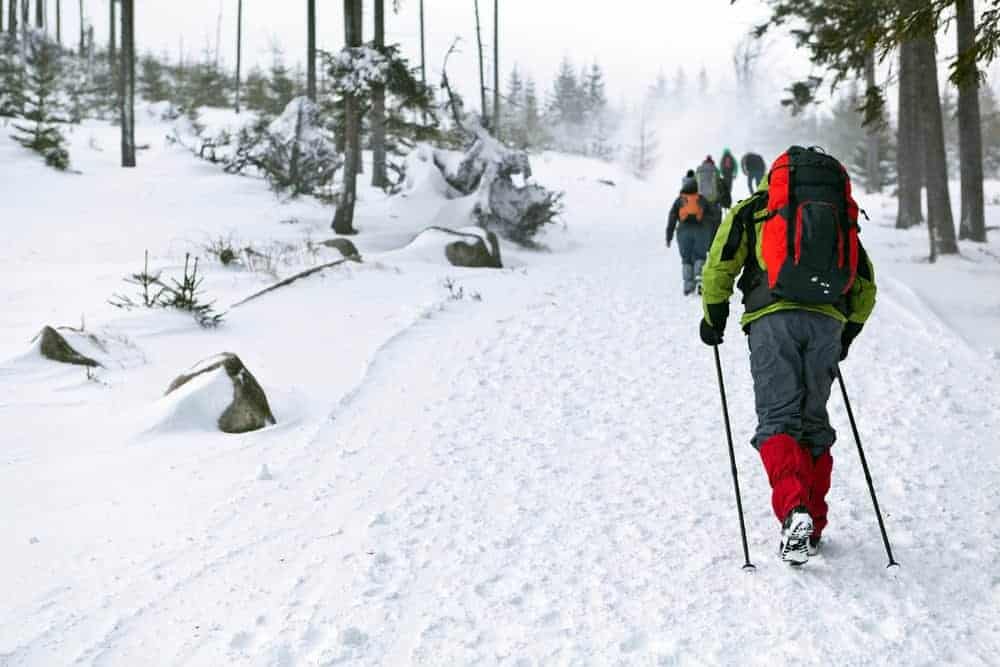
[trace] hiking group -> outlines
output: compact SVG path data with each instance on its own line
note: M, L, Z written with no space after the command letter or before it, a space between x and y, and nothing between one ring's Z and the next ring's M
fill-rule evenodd
M830 450L837 436L828 418L827 404L839 366L874 308L876 292L873 266L859 238L858 212L847 171L837 160L820 149L792 146L775 160L766 174L762 156L748 152L741 161L751 195L733 206L730 195L737 164L728 149L723 152L720 170L709 157L683 180L681 193L670 212L667 230L668 247L676 233L682 261L685 295L698 290L704 307L699 334L705 344L716 347L723 342L734 284L742 290L745 309L739 323L748 340L758 426L750 442L758 451L772 489L772 508L781 526L779 553L782 561L801 566L818 550L827 519L833 460Z

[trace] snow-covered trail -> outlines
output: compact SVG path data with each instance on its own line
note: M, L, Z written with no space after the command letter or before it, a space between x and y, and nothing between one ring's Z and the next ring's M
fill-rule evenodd
M1000 431L996 360L980 361L924 313L901 285L885 279L875 317L844 368L901 571L890 575L839 396L830 401L839 433L826 555L793 572L775 560L777 526L770 514L766 481L755 452L746 443L754 422L745 343L734 323L722 349L755 574L744 574L712 356L697 338L698 303L681 297L676 253L662 251L661 211L632 209L635 224L610 218L580 233L581 248L549 258L521 279L483 282L483 302L461 301L412 327L381 349L362 384L341 403L319 432L268 450L275 480L245 485L226 503L206 509L201 531L83 585L52 590L12 617L26 619L4 661L14 664L133 664L152 658L159 664L729 664L797 662L851 664L991 664L1000 650L997 503L1000 491L995 434Z

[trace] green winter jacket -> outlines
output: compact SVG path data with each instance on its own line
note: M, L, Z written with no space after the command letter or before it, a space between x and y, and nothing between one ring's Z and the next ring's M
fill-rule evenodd
M706 322L713 325L709 305L727 303L732 294L737 277L744 273L750 249L748 245L750 236L742 226L753 220L755 244L754 250L756 265L764 273L756 273L766 280L766 267L762 258L761 243L763 222L767 214L765 197L762 207L760 198L756 195L738 202L727 214L714 238L702 275L702 298ZM799 309L821 313L845 322L850 321L863 326L875 306L876 290L873 266L859 239L859 264L856 278L841 309L836 305L819 305L805 304L779 299L755 310L746 310L741 319L741 326L745 328L757 319L777 311ZM766 176L757 191L758 195L767 191ZM750 288L741 281L740 287L746 292Z

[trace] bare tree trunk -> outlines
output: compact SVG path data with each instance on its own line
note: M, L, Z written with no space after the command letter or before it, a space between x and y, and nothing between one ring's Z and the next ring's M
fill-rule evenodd
M30 26L30 8L29 4L30 0L21 0L21 20L20 22L22 31L26 33Z
M61 45L61 0L55 0L56 14L56 38L57 44Z
M79 0L79 14L80 28L79 51L80 58L85 55L85 46L86 42L85 35L86 31L85 26L84 0Z
M482 38L480 21L479 4L479 0L474 0L478 58L481 102L481 112L482 124L484 128L489 129L490 125L487 109L486 96L484 61Z
M237 15L237 34L236 57L235 88L235 113L240 114L240 98L242 50L242 12L243 0L238 0Z
M371 124L372 136L373 165L371 182L373 187L384 188L388 186L386 146L386 116L385 103L386 97L384 85L373 86L373 99ZM384 0L374 0L374 12L375 26L374 43L375 49L381 53L385 53L385 33Z
M937 254L954 254L958 252L948 184L947 163L937 70L935 41L932 37L917 39L920 70L924 74L920 77L922 121L922 132L925 140L924 155L925 182L927 189L928 223L934 226Z
M110 21L109 40L108 52L109 54L109 61L112 65L113 69L118 58L117 57L116 51L117 47L116 24L117 25L115 5L117 0L109 0Z
M119 90L121 121L121 129L122 167L136 167L135 132L134 101L135 83L134 24L134 0L121 0L121 37L122 41L120 70L119 75Z
M35 21L36 27L39 31L43 31L45 27L45 23L44 0L36 0L35 5Z
M9 0L7 29L9 37L12 39L16 39L17 25L17 0Z
M960 238L980 242L986 242L985 216L984 212L982 127L979 103L979 84L978 71L959 87L958 104L959 154L961 185ZM975 17L974 0L956 0L956 12L958 52L963 54L975 46Z
M4 29L4 22L6 18L6 14L4 12L4 7L3 0L0 0L0 34L2 34Z
M882 192L879 149L879 135L883 121L880 117L878 122L869 123L866 129L866 152L867 192L872 193ZM867 54L865 65L866 88L870 91L876 88L875 55L873 50Z
M494 0L494 56L493 115L492 124L494 135L499 141L501 136L500 103L500 81L499 58L499 0Z
M317 98L316 75L316 9L315 0L308 0L307 5L307 96L311 101L315 102Z
M356 200L356 184L360 159L360 102L354 94L346 93L344 97L346 146L342 191L332 224L333 230L339 234L353 234L357 233L353 225L354 211ZM345 38L347 48L361 47L362 39L362 27L361 22L363 5L362 0L344 0Z
M923 156L920 135L919 93L918 86L920 72L915 57L915 44L910 41L901 44L899 59L899 82L897 148L897 176L898 210L896 228L905 229L918 225L923 221L922 208L922 168Z

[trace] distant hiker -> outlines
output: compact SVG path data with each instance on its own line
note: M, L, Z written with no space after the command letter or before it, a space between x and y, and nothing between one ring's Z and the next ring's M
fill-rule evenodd
M699 193L694 171L688 171L682 182L681 192L669 212L666 234L666 246L670 248L676 229L678 240L678 247L682 261L683 294L688 295L697 290L701 291L701 274L711 240L712 229L708 217L711 206L707 200Z
M723 184L722 177L714 162L711 155L708 155L695 171L698 188L698 192L706 199L710 206L708 213L708 220L711 230L710 237L714 237L715 233L722 221L723 209L731 207L731 199Z
M734 178L738 172L738 166L735 158L728 147L723 150L719 166L725 190L728 194L728 198L731 203L732 189Z
M758 424L752 443L759 451L772 488L772 507L781 525L780 558L798 566L817 550L827 519L827 497L833 461L829 451L836 435L829 421L826 406L836 371L875 305L876 289L872 265L858 237L857 210L846 170L837 160L816 149L792 147L775 161L768 176L754 195L738 204L727 216L715 238L704 269L703 299L704 317L700 324L700 338L708 345L719 345L723 339L733 286L738 275L746 309L740 324L748 336Z
M766 164L763 158L758 153L748 152L742 157L740 165L747 177L748 190L751 195L757 190L759 184L764 177L766 169Z

